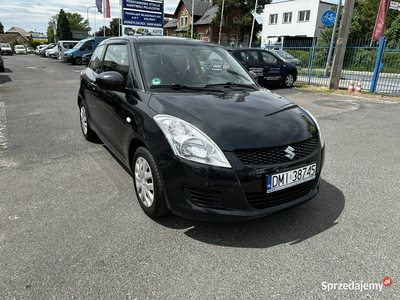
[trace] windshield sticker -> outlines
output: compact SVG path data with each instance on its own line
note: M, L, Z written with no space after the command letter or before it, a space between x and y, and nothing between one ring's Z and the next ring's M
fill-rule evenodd
M153 79L152 80L152 85L160 85L161 84L161 80L159 78L155 78Z

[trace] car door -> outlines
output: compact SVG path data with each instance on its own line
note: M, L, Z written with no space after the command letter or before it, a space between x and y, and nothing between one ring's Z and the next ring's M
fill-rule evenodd
M264 71L264 67L265 65L261 59L259 51L256 49L250 49L246 50L242 50L238 52L236 56L245 68L249 71L251 71L255 73L258 77L258 81L260 84L263 83L264 77L265 76Z
M278 84L281 82L282 78L282 60L276 57L276 56L269 52L264 50L261 50L261 56L264 66L264 81L268 84Z
M112 149L120 157L124 157L125 143L125 124L127 116L126 110L128 94L108 89L104 89L100 87L94 82L93 84L96 92L92 94L91 108L93 117L96 121L95 125L101 137ZM105 51L101 72L116 71L124 76L127 87L131 87L132 83L129 68L129 48L127 43L120 43L116 44L108 44Z

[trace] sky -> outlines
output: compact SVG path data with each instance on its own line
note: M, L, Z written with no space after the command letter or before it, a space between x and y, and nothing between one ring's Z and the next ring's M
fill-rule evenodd
M65 12L75 13L76 12L80 14L86 19L89 11L89 19L90 27L94 29L95 15L96 8L88 8L95 5L95 0L66 0L62 1L58 0L31 0L27 1L9 0L7 1L1 1L0 10L0 21L4 27L4 31L8 30L12 27L20 27L27 31L34 31L44 33L46 34L49 18L55 15L63 8ZM107 27L109 23L112 18L120 17L119 0L109 0L110 4L111 18L104 21ZM165 0L164 13L173 13L179 1L180 0ZM103 18L102 14L98 12L96 15L96 27L99 28L103 25Z

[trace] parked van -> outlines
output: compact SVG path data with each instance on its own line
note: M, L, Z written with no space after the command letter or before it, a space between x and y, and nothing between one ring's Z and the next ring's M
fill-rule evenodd
M63 41L63 40L58 42L58 58L61 59L62 59L66 50L69 50L73 48L79 41Z
M261 48L265 48L269 50L280 50L283 46L283 41L281 37L271 37L264 40L263 41L263 45L262 43Z
M78 42L73 48L74 49L66 50L64 53L64 57L63 55L64 62L69 62L73 64L78 64L78 65L82 64L82 56L87 53L91 52L95 51L94 50L100 42L104 40L110 38L108 37L89 37Z

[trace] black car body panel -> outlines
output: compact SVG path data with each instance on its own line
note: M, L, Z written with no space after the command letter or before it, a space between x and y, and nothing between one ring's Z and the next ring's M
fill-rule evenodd
M250 219L267 215L299 204L311 199L318 194L320 175L324 162L324 147L317 125L305 110L282 97L265 89L251 88L224 87L220 92L211 91L175 91L167 93L146 90L139 65L136 46L141 43L145 44L158 43L203 45L198 41L157 37L126 37L108 39L98 46L99 50L114 44L126 44L130 52L126 91L121 92L102 88L98 85L96 79L102 70L93 70L90 65L82 74L78 100L79 106L83 102L87 109L88 122L101 139L126 167L132 170L132 158L137 147L144 146L153 154L158 166L168 207L176 214L193 219L219 221L234 221ZM213 140L220 148L232 167L219 167L191 161L175 155L170 143L153 117L160 114L175 116L195 126ZM283 190L270 193L266 192L268 175L284 172L309 165L316 163L316 176L311 180ZM293 160L283 157L284 150L289 146L307 150ZM272 152L279 152L280 157L273 161L267 161ZM104 53L98 58L104 61ZM95 52L91 62L96 59ZM219 47L210 45L206 47Z
M241 48L237 49L228 49L236 59L249 71L255 72L258 76L258 83L261 85L271 85L282 84L286 75L290 73L294 75L294 80L298 79L297 78L297 68L292 64L288 62L283 61L279 56L272 51L269 51L261 49L247 48Z

